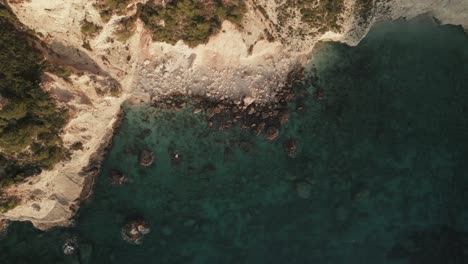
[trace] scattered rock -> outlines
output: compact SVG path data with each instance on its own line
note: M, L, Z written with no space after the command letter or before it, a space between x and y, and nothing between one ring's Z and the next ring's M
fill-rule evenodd
M252 104L255 100L255 99L249 96L246 96L243 100L245 106L248 106Z
M289 157L294 158L296 157L297 145L297 144L296 140L290 139L286 141L284 145L284 148L286 152Z
M251 153L255 148L255 144L251 142L245 141L243 143L242 141L239 145L243 152L247 153Z
M121 234L124 240L130 243L139 244L141 244L141 241L144 236L150 232L150 229L148 224L142 219L136 219L138 220L133 220L127 223L122 229Z
M303 181L296 183L296 191L299 197L305 199L311 198L310 197L312 193L312 186L310 183Z
M281 111L283 112L279 113L279 121L281 125L282 125L286 124L289 120L289 113L286 111Z
M272 141L276 139L279 135L279 129L275 127L270 127L266 130L266 134L265 135L268 140Z
M152 134L152 130L150 129L145 129L137 136L141 139L143 139L151 135Z
M279 136L280 126L288 123L290 107L287 103L294 99L298 108L294 109L299 112L304 110L304 106L301 102L307 94L304 86L297 85L303 76L302 70L292 71L288 76L288 85L274 91L270 95L262 94L257 94L255 96L245 96L240 100L230 99L224 95L212 93L208 91L202 96L198 96L176 93L162 97L158 97L153 101L152 105L159 108L174 109L174 105L179 108L187 105L187 100L190 100L194 106L193 114L203 113L208 126L222 130L237 126L250 131L254 135L259 135L266 132L267 127L267 139L274 140ZM267 101L257 100L257 98L269 97L273 100Z
M264 130L266 125L265 122L260 123L258 126L257 125L254 133L255 136L258 136L263 133Z
M116 185L122 185L128 182L128 180L121 171L117 170L110 170L109 175L109 177L111 184Z
M130 147L126 147L124 150L124 153L128 155L136 155L138 154L138 150L134 148Z
M147 167L149 166L153 163L154 159L154 153L150 151L146 150L142 150L139 156L139 164L142 166Z
M316 99L320 101L324 99L325 93L323 88L319 87L320 88L317 88L315 95Z
M174 166L180 165L180 164L182 161L182 155L179 153L174 153L172 154L171 155L171 161L172 165L176 165Z
M9 221L5 219L0 219L0 235L4 233L6 233L7 229L9 225Z
M206 114L208 118L212 118L216 113L216 109L214 108L208 108L206 112Z
M77 254L78 246L76 239L72 239L67 239L64 244L62 248L65 255L74 255L76 252Z

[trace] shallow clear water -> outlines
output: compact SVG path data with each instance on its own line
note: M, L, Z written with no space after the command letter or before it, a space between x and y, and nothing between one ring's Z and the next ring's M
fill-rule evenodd
M273 143L237 128L221 131L208 127L201 115L192 115L190 107L178 113L159 112L150 108L126 108L126 115L114 141L114 145L99 177L93 198L80 209L76 227L45 232L35 231L29 224L16 223L11 226L7 237L0 240L0 263L331 263L468 263L468 84L468 38L460 28L415 21L387 23L374 28L359 46L353 48L334 43L321 44L310 65L315 64L320 79L318 85L325 90L324 100L318 102L313 95L317 87L310 86L304 113L293 113L277 140ZM140 245L131 245L121 239L120 229L132 215L142 215L153 229ZM149 168L139 167L136 155L128 153L128 149L148 149L156 152L155 164ZM68 237L77 237L80 245L79 256L63 256L61 246ZM111 185L107 175L110 169L120 169L132 182L122 186ZM296 159L288 158L282 143L291 138L299 142ZM296 187L305 181L309 184L311 193L308 199L299 198ZM182 154L182 163L177 166L172 164L169 154L172 150ZM153 132L147 137L140 136L146 128Z

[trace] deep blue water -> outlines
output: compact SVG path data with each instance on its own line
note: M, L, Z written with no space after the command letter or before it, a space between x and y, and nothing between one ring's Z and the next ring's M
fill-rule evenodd
M113 147L98 179L94 196L80 208L76 227L43 232L34 230L29 223L16 223L11 226L8 235L0 241L0 263L282 263L350 264L355 263L432 263L451 264L468 263L468 38L460 27L439 26L427 21L385 23L376 27L356 48L336 43L324 43L317 48L311 62L316 67L319 81L307 87L310 96L304 100L305 112L292 112L289 123L281 129L280 136L274 143L238 128L221 131L208 127L202 115L192 115L190 106L179 112L164 112L148 107L127 107L123 123L115 138ZM153 229L140 245L132 245L121 239L120 231L127 218L134 215L143 216ZM128 149L149 149L156 153L155 164L149 168L138 166L137 155L128 153ZM107 175L111 169L119 169L129 177L131 183L121 186L111 185ZM78 256L63 256L62 243L69 237L76 237L80 247ZM298 143L297 157L293 159L284 152L283 142L294 138ZM169 152L174 150L182 154L182 163L177 166L171 163ZM299 198L297 190L301 185L311 193L308 199ZM318 101L314 95L318 86L324 89L324 99ZM146 128L153 132L147 137L139 136Z

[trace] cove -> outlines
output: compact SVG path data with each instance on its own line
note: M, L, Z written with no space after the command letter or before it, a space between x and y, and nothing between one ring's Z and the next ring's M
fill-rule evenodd
M221 131L208 127L201 114L193 115L190 105L178 112L162 112L150 107L127 106L122 124L115 136L113 146L97 179L94 196L81 207L74 227L43 232L35 230L28 223L15 223L10 226L8 234L0 240L0 263L335 263L465 263L467 259L468 235L468 38L460 27L441 26L426 20L387 22L375 27L356 48L337 43L323 43L315 50L310 66L316 69L319 81L307 86L309 96L300 102L306 111L295 112L296 104L291 104L292 114L275 142L270 142L263 137L256 137L238 127ZM130 244L121 238L121 230L128 218L136 215L144 217L152 229L139 246ZM155 153L155 163L147 168L141 167L133 150L149 149ZM128 176L129 182L120 186L111 185L107 174L116 168ZM78 254L69 257L63 254L62 245L69 238L75 238L79 246ZM297 142L297 155L291 159L284 150L284 142L291 139ZM170 153L175 151L183 156L179 165L171 162ZM323 89L323 98L319 101L315 95L318 89Z

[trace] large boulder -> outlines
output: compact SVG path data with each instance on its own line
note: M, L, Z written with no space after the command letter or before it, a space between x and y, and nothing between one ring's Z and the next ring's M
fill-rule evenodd
M128 182L128 180L122 172L118 170L113 170L115 169L111 170L110 169L109 175L109 179L111 183L111 184L116 185L122 185Z
M121 233L124 240L130 243L137 244L141 244L142 238L150 232L150 228L148 224L142 219L136 219L138 220L134 220L130 221L122 228Z
M276 139L279 135L279 129L277 127L271 126L273 127L268 127L265 133L265 137L269 140L272 141Z
M175 166L181 165L180 164L182 161L182 154L175 152L177 153L172 153L171 156L171 164Z
M146 167L150 166L153 162L155 157L154 153L148 150L144 150L140 152L139 159L139 164L142 166Z
M76 239L74 238L70 238L66 240L62 247L64 255L73 255L77 253L78 249L78 244Z
M305 181L301 181L296 183L296 191L299 197L303 199L308 199L311 197L312 193L312 185L309 183Z
M297 147L297 141L293 139L288 139L284 144L284 149L287 154L290 158L294 158L296 157Z

